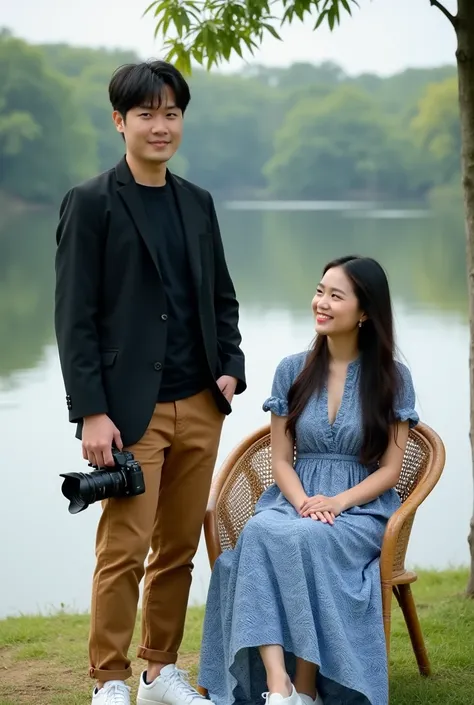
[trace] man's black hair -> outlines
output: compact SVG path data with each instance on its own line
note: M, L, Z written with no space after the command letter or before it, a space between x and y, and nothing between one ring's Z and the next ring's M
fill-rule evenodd
M165 88L169 87L174 95L176 106L184 113L190 100L190 92L188 84L182 75L172 64L158 60L154 60L135 64L126 64L115 70L109 85L109 98L114 110L118 111L124 118L128 111L136 107L158 108L165 97Z

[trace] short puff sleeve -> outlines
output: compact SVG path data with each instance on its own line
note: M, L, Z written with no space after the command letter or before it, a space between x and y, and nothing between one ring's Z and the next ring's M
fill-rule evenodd
M401 422L409 421L409 428L413 428L419 422L419 418L418 414L415 410L415 392L411 374L408 368L401 363L397 362L399 382L398 389L395 398L394 410L396 419Z
M274 377L270 397L266 399L262 407L264 411L269 411L278 416L284 417L289 415L288 402L288 393L303 364L304 358L302 354L285 357L278 365Z

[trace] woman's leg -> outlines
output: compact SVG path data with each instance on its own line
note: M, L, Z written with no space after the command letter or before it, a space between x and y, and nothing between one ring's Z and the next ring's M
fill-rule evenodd
M283 648L279 645L266 645L259 647L260 654L266 671L267 679L267 686L270 694L278 693L286 698L290 696L292 692L292 685L289 677L286 671Z
M299 694L308 695L314 700L317 696L316 685L316 680L317 668L316 664L304 660L300 658L296 658L296 670L294 684L296 690Z

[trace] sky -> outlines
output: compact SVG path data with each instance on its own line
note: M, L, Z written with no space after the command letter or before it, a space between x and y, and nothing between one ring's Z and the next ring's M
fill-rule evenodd
M445 17L435 8L430 7L430 0L359 0L360 9L355 8L353 16L345 18L332 34L325 26L313 32L314 20L296 24L280 31L284 41L280 42L270 37L264 41L260 49L248 62L284 67L298 60L316 63L327 60L337 62L350 75L368 72L389 75L409 67L429 67L453 62L456 45L454 31ZM151 0L83 0L73 2L66 0L0 0L0 25L9 28L15 35L34 43L61 42L83 46L133 49L143 58L164 58L160 42L154 42L154 18L150 15L143 16L143 12ZM238 70L242 65L242 61L237 57L221 70ZM456 9L456 0L444 0L445 6L454 13Z

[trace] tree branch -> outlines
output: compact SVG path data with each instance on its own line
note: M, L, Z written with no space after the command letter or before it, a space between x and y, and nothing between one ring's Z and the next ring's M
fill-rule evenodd
M430 0L430 5L433 7L437 7L448 19L451 23L455 30L457 28L457 17L451 14L443 4L437 0Z

